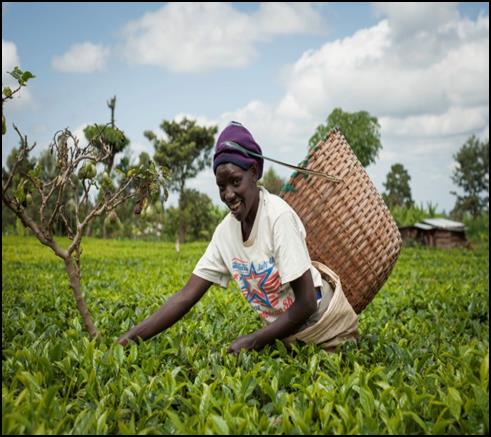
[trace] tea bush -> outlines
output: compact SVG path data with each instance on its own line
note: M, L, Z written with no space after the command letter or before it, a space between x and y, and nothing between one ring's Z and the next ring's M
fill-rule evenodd
M184 284L207 244L199 243L183 245L179 254L170 243L83 239L82 286L95 322L105 339L90 341L82 326L62 263L32 237L4 237L2 260L2 433L12 434L487 434L489 430L489 318L488 291L489 261L487 243L471 249L448 249L404 248L395 269L380 292L360 316L360 342L345 344L331 355L313 345L296 344L290 352L280 342L258 351L230 355L225 350L236 337L261 327L260 321L235 287L213 287L185 317L167 331L143 343L123 349L114 340L135 323L147 317Z

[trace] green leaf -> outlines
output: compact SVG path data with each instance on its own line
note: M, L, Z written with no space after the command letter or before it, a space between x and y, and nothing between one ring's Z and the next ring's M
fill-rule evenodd
M344 423L347 429L349 424L351 415L348 409L341 405L336 405L335 408L337 412L338 412Z
M456 420L459 420L461 411L462 403L463 403L461 397L459 393L455 388L449 386L448 391L447 400L447 404L451 413Z
M108 427L106 422L108 413L106 410L106 412L102 413L100 417L97 419L96 432L99 435L107 434Z
M3 90L3 95L6 97L10 97L12 95L12 91L10 87L4 87Z
M214 430L217 434L226 435L230 435L230 431L228 426L227 424L222 417L215 415L211 415L210 418L212 422L212 426Z
M123 346L117 344L114 350L114 354L115 360L117 364L118 368L123 364L125 355L124 352Z
M373 394L369 388L367 387L361 387L360 390L360 403L364 411L368 416L372 416L374 409L374 399Z
M447 428L453 421L447 419L439 418L438 418L436 422L431 429L431 434L436 435L444 435Z
M486 386L489 380L489 350L488 352L483 358L481 362L480 369L480 379L483 386Z
M428 429L426 425L422 419L415 413L411 411L405 411L403 414L412 418L421 428L425 434L429 434Z
M15 66L13 71L7 73L9 74L15 79L18 81L21 80L21 79L23 72L18 66Z
M34 79L36 76L29 71L24 71L24 73L22 73L22 77L21 79L24 83L28 81L30 79Z
M187 431L185 424L182 422L177 414L171 411L167 410L165 413L168 417L170 420L172 424L178 432L184 434L188 434Z

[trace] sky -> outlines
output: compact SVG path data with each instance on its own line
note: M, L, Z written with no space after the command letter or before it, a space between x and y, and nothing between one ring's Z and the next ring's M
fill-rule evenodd
M201 126L218 126L219 132L233 119L245 125L261 146L264 155L296 165L305 158L309 139L337 106L347 112L367 111L379 120L382 148L375 163L365 168L380 193L392 164L401 163L409 173L412 197L419 206L436 205L439 211L450 212L456 201L451 192L459 189L450 179L455 167L455 154L472 134L483 140L489 137L489 3L243 3L145 3L3 2L2 7L2 86L14 84L7 72L17 66L36 75L18 97L4 106L8 132L2 138L2 165L19 140L12 127L13 122L35 147L33 157L48 147L55 132L66 127L82 138L85 125L110 122L109 98L117 96L115 120L131 141L128 152L135 162L142 150L154 155L154 148L142 133L149 129L164 138L160 125L165 120L195 119ZM217 205L221 204L211 168L187 182L187 186L206 193ZM273 164L276 173L287 179L292 170ZM168 205L176 204L177 194L171 194Z

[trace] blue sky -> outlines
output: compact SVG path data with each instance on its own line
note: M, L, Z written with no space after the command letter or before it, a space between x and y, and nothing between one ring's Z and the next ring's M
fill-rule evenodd
M110 121L106 103L113 95L117 95L116 122L131 140L130 153L135 159L143 149L153 155L153 148L142 132L152 130L162 137L161 121L189 116L206 125L218 124L220 131L231 120L241 121L252 132L266 155L295 164L303 160L309 138L335 107L351 112L366 110L379 119L383 148L376 163L366 168L380 192L391 165L401 162L411 175L412 196L418 204L430 202L449 212L455 201L451 176L455 163L453 156L470 135L489 138L489 3L205 3L8 3L2 3L2 84L10 85L7 73L16 65L36 75L22 95L4 108L8 123L14 122L30 141L37 142L37 151L45 149L57 129L68 127L80 136L86 124ZM220 205L212 171L207 169L187 184L207 194ZM8 134L2 137L2 164L18 140L9 125ZM291 169L274 166L280 176L289 177Z

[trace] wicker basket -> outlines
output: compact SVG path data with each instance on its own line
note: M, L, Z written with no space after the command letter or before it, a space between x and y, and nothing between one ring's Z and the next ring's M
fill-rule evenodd
M302 165L307 168L318 170L340 178L341 182L332 182L320 177L309 176L301 172L294 173L280 196L292 206L304 223L307 233L307 242L311 259L322 262L338 274L346 296L356 313L360 313L368 304L383 285L393 268L399 255L402 243L399 231L389 211L368 175L339 130L332 130L325 139L315 146Z

